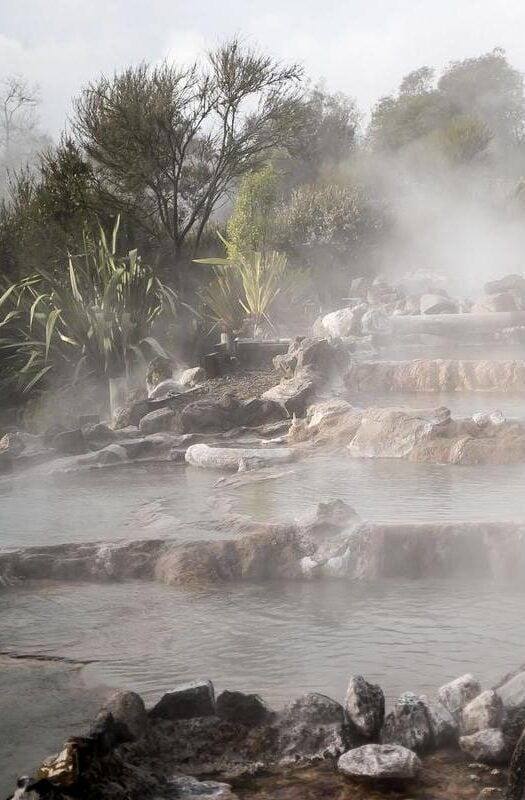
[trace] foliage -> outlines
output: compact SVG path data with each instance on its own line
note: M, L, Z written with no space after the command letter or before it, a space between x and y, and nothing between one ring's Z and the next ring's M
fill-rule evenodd
M97 239L86 233L84 250L80 255L69 255L67 276L51 274L43 270L8 286L0 300L0 353L12 385L16 383L27 392L52 372L59 381L76 380L80 374L92 374L99 377L123 374L132 363L142 358L144 346L158 354L166 355L157 341L150 336L153 322L164 312L172 315L175 310L175 294L160 283L142 263L135 249L124 257L116 254L119 222L117 218L109 244L102 228Z
M453 118L446 127L434 132L429 139L429 143L453 165L467 164L484 154L492 138L487 126L476 119L470 117L463 116Z
M159 241L169 241L173 258L177 259L190 239L195 252L213 211L238 178L262 165L273 148L288 146L301 123L298 84L301 71L296 65L281 65L269 57L243 47L234 40L210 52L205 66L196 63L183 70L167 62L154 67L142 64L88 86L76 102L75 130L86 152L94 161L98 174L122 208L130 209Z
M284 286L287 263L286 255L277 251L253 252L237 253L235 257L196 259L196 263L212 265L214 273L214 279L202 295L203 300L215 322L228 330L239 331L245 316L249 317L256 332L264 320L271 324L269 310ZM231 249L227 241L223 240L227 250Z
M228 256L233 259L254 251L264 251L270 248L275 235L276 222L275 217L275 209L278 193L279 176L273 166L267 165L263 169L249 173L241 181L235 201L233 211L226 226Z

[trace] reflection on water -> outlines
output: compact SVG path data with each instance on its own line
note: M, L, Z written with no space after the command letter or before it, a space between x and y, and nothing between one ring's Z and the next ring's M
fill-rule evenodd
M14 590L0 596L4 647L22 652L64 656L83 660L98 659L82 671L84 680L90 684L133 688L152 703L163 691L188 678L211 677L219 688L255 690L277 707L290 697L311 689L343 699L349 674L359 672L382 685L390 699L405 690L434 694L440 684L468 670L474 672L486 686L525 660L525 621L522 613L524 588L477 582L466 584L437 580L423 582L386 583L373 587L354 586L342 581L315 583L281 583L261 585L237 585L197 591L180 590L152 583L58 586ZM83 708L67 703L59 711L52 692L28 682L20 673L16 697L25 713L14 720L12 699L0 691L0 736L3 740L12 728L21 742L26 729L32 729L32 746L40 756L59 744L43 726L34 728L33 721L45 719L46 709L59 717L61 728L74 727ZM6 702L12 713L3 713ZM2 683L12 680L4 674Z

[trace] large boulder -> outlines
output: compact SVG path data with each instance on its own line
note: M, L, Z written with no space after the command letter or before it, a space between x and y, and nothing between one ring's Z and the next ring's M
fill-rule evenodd
M213 685L210 680L204 681L195 681L178 687L162 696L162 697L149 713L152 718L157 718L171 720L188 719L215 715L216 711Z
M148 399L153 400L162 400L185 391L184 385L172 378L167 378L156 385L148 394Z
M457 305L454 301L447 297L439 294L423 294L420 299L420 310L421 314L436 314L457 313Z
M421 763L417 755L411 750L399 745L389 745L367 744L344 753L339 759L337 766L339 771L346 775L355 779L376 780L405 780L414 778L422 767Z
M361 423L348 447L349 451L353 456L360 457L402 458L407 457L418 444L427 440L430 436L436 423L441 421L439 415L440 409L424 411L389 408L368 408L362 414Z
M212 447L203 443L199 443L189 447L186 452L185 459L190 465L205 468L231 470L238 471L243 465L245 469L249 463L260 467L275 466L293 461L295 453L287 448L238 448Z
M503 292L510 292L515 293L518 295L525 295L525 278L520 275L511 274L496 280L488 282L484 285L484 290L487 295L497 294Z
M300 374L288 379L284 379L276 386L266 391L262 396L263 399L269 400L282 406L286 411L289 416L296 415L300 417L304 415L308 406L314 398L317 386L315 380L308 374Z
M269 720L272 715L272 711L258 695L254 694L247 694L237 691L231 691L225 690L216 698L216 712L217 716L230 722L244 725L248 727L256 726Z
M86 442L80 429L73 430L68 430L58 433L54 438L52 444L53 448L61 454L74 455L85 453L87 449Z
M475 304L472 309L472 313L503 312L513 312L518 310L518 306L515 298L511 292L500 292L498 293L490 294L480 298Z
M345 706L346 712L352 724L360 734L369 739L375 738L379 733L383 724L385 712L385 699L384 694L380 686L368 683L361 674L350 678L345 700Z
M421 753L429 750L433 744L433 737L429 722L425 703L413 693L407 692L401 695L390 713L386 716L381 734L381 744L396 744Z
M489 728L470 735L461 736L459 740L459 745L462 751L475 760L483 763L492 764L499 764L508 762L511 755L511 748L508 740L499 728Z
M463 707L461 714L461 728L464 735L476 733L487 728L496 728L500 726L503 716L503 704L499 695L494 690L486 690L480 694Z
M433 740L433 747L440 748L457 742L459 731L459 727L457 722L449 711L439 702L432 702L425 696L421 696L420 699L425 704L428 721Z
M368 306L361 304L358 299L357 305L346 307L330 313L322 317L322 326L328 335L335 338L345 338L354 335L360 334L360 319Z
M279 716L277 724L278 738L278 761L283 764L306 763L314 759L323 759L339 756L347 747L344 709L340 704L328 697L317 693L309 693L293 701L285 707Z
M286 418L286 413L279 401L265 395L261 398L254 398L241 401L231 395L222 400L203 399L188 404L181 412L179 425L183 433L215 433L243 427L257 427L261 425L279 421Z
M162 431L168 430L173 426L175 419L175 412L169 408L165 407L149 412L140 419L139 428L140 432L145 435L153 434Z
M178 381L184 387L194 387L205 382L205 372L203 368L199 366L191 368L189 368L183 371L179 376Z
M439 699L443 706L453 715L456 720L460 719L462 709L471 701L481 693L481 685L469 672L444 685L439 689L438 694Z
M126 729L129 739L134 740L141 738L145 734L147 727L148 717L144 703L142 699L137 693L130 691L119 691L112 696L104 706L104 710L110 713L115 721Z

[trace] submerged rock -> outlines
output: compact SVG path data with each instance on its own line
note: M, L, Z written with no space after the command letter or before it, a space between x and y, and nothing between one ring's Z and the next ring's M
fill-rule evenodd
M367 682L362 675L349 678L350 680L345 699L345 709L351 722L358 732L367 738L375 738L379 733L383 724L385 713L385 698L381 687Z
M454 717L455 719L459 720L461 711L467 704L481 693L481 685L469 672L444 685L439 689L438 694L439 700Z
M433 736L430 726L425 703L413 693L407 692L400 696L391 712L386 716L381 734L381 743L386 744L397 744L420 753L430 750L433 744Z
M245 467L250 459L259 466L272 466L292 461L296 455L289 449L281 448L266 448L262 449L248 448L234 448L212 447L203 443L190 446L186 452L186 461L193 466L215 469L239 470L242 461Z
M420 770L422 765L416 753L405 747L397 745L391 745L367 744L344 753L339 759L337 766L339 771L351 778L373 780L402 780L414 778Z
M195 681L178 687L162 696L158 703L149 712L151 717L169 720L189 719L199 717L211 716L216 713L213 683L206 681Z

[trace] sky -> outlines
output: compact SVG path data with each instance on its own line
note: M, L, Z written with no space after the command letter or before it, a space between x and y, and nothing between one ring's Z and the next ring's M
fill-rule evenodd
M156 62L166 57L185 64L202 52L234 34L280 59L301 63L312 80L324 79L328 89L343 92L355 98L365 114L378 98L395 90L404 74L425 64L442 69L449 61L483 54L497 46L504 48L511 63L525 73L525 0L331 0L161 0L0 0L0 77L16 73L39 85L42 102L40 114L43 128L54 137L59 134L71 109L71 100L85 84L99 75L143 61Z

